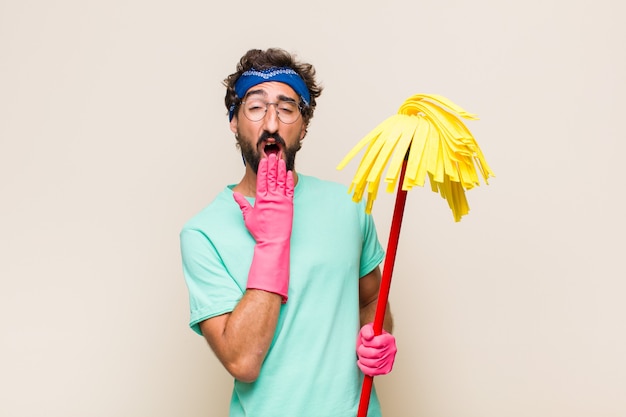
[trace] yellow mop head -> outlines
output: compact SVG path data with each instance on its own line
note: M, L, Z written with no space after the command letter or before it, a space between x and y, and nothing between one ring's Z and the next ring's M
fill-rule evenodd
M405 158L407 160L402 189L408 191L414 186L424 186L425 178L427 173L432 191L438 192L446 199L452 211L455 221L460 221L461 217L470 211L464 191L479 185L479 178L476 167L487 185L489 176L495 177L485 160L481 150L470 132L459 117L476 121L476 116L467 112L444 97L437 95L417 94L406 100L395 115L389 117L368 134L345 156L336 169L342 169L364 146L368 145L365 153L350 187L354 201L360 201L367 189L367 198L366 211L371 212L385 165L391 160L385 179L388 192L394 192Z

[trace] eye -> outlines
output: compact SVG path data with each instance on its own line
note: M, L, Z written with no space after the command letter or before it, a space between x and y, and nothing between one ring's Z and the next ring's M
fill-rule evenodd
M298 106L293 102L280 102L278 106L278 110L282 113L287 114L291 114L297 111L298 110Z
M255 102L247 102L247 108L252 111L255 111L264 110L266 106L265 105L264 103L257 101L253 101Z

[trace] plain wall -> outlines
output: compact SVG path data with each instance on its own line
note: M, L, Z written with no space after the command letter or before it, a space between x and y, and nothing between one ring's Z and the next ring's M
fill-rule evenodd
M626 34L623 3L617 0L441 1L266 2L150 1L146 0L72 1L0 0L0 415L15 417L125 416L176 417L226 416L232 382L202 339L189 329L187 295L180 263L178 233L184 222L212 200L225 184L238 182L244 170L226 119L221 82L247 49L280 46L315 64L325 89L297 162L298 171L349 184L359 157L340 172L334 167L362 137L415 93L440 93L481 118L468 123L497 177L467 193L472 212L456 224L444 200L424 187L409 192L391 294L399 351L393 373L376 380L386 417L623 417L626 413L626 293L624 195ZM395 195L381 192L372 212L385 248Z

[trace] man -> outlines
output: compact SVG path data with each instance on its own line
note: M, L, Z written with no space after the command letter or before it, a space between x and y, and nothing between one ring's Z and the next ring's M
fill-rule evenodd
M384 256L371 216L365 213L362 205L353 203L345 186L296 173L295 160L322 89L316 82L314 66L296 61L289 53L279 49L249 50L241 59L235 72L223 81L227 89L225 100L231 127L244 160L245 172L239 183L227 186L213 202L185 225L180 235L184 273L190 296L192 329L203 336L223 365L235 379L229 416L290 417L356 417L363 374L375 376L388 373L392 367L396 351L390 314L386 315L383 335L374 336L371 324L375 313L380 277L379 265ZM380 416L380 405L373 390L368 416Z

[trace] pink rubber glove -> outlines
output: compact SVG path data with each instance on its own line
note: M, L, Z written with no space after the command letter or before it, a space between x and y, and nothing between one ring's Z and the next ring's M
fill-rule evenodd
M261 159L258 169L256 194L254 208L241 193L236 192L232 195L241 209L246 227L256 241L252 263L249 272L247 284L247 289L258 289L278 294L283 297L283 303L287 302L290 262L290 240L292 228L293 211L294 180L292 171L287 172L284 160L277 158L275 154L270 154L269 157Z
M360 330L357 340L357 354L358 358L357 365L365 375L374 376L383 375L389 373L392 369L397 349L394 336L383 330L382 335L374 336L373 324L370 323L363 326Z

